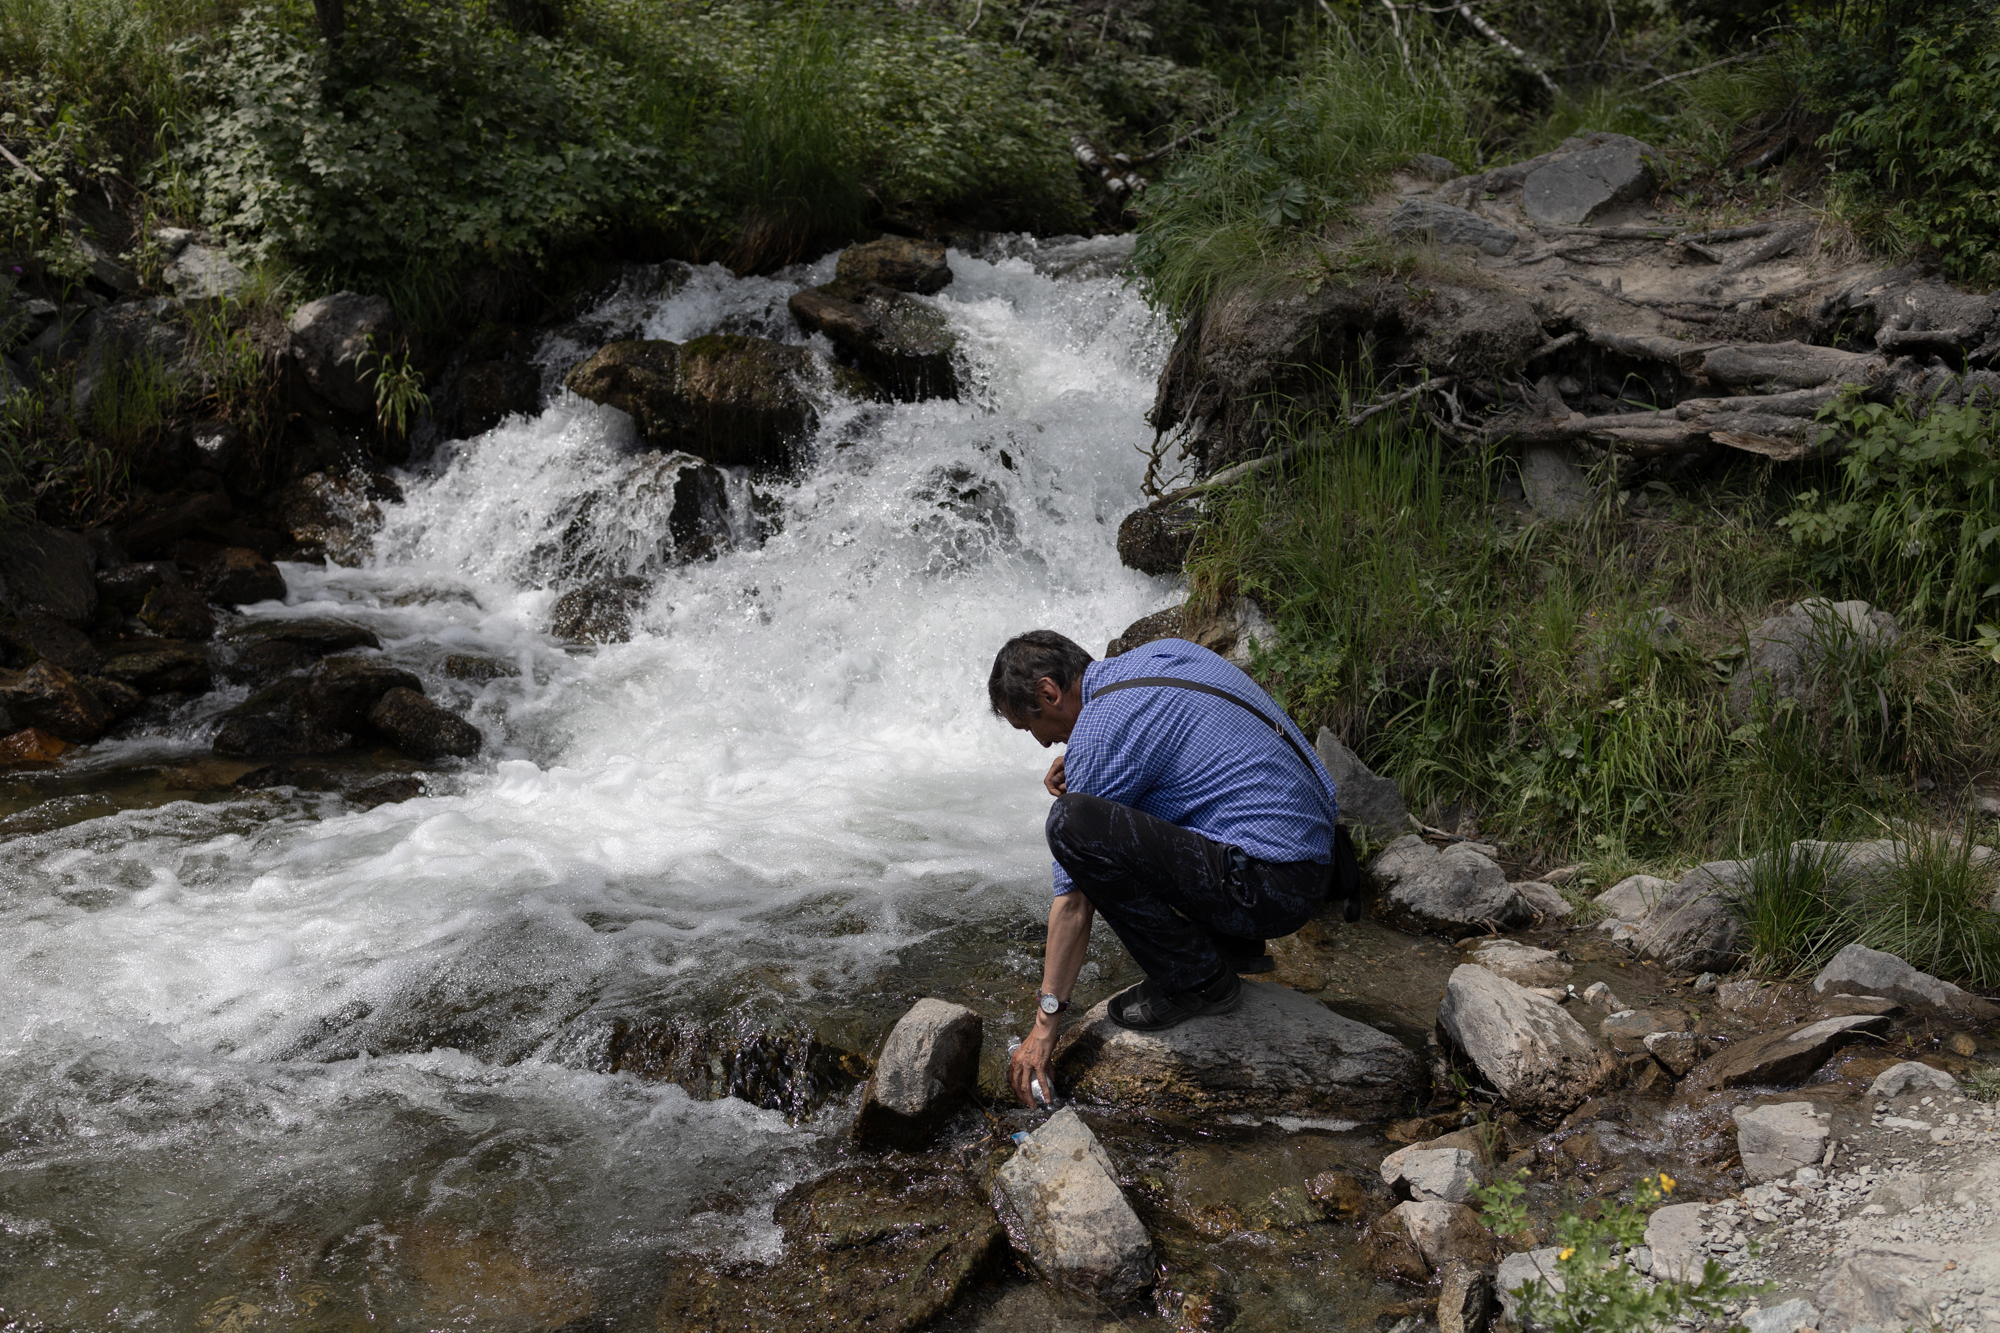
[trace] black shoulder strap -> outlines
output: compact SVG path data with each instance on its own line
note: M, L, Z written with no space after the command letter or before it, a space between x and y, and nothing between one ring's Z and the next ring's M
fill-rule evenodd
M1181 688L1209 694L1232 702L1257 717L1282 738L1316 779L1318 772L1308 755L1290 731L1253 704L1232 692L1205 683L1169 677L1139 677L1115 682L1094 690L1092 699L1117 690L1147 686ZM1357 920L1360 914L1363 885L1357 856L1351 839L1344 826L1335 823L1331 870L1337 891L1344 901L1343 917L1350 922Z

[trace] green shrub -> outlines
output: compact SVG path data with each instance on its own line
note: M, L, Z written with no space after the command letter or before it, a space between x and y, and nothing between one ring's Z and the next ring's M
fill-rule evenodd
M590 233L617 210L656 206L658 151L623 134L629 83L621 71L566 44L496 29L455 4L438 2L361 8L337 52L329 52L311 31L268 10L254 10L230 31L220 50L189 49L189 80L208 100L175 160L204 190L203 218L261 254L279 251L326 270L343 273L408 262L462 266L469 257L493 260L540 253L550 244Z
M1277 282L1301 272L1370 190L1417 153L1433 153L1467 166L1474 160L1465 99L1439 49L1421 48L1407 62L1391 40L1365 40L1349 28L1335 27L1293 77L1259 105L1232 121L1210 146L1188 156L1135 204L1143 225L1133 261L1154 304L1177 317L1186 317L1217 293L1247 282Z
M1951 274L1983 283L2000 282L2000 88L2000 17L1985 3L1912 4L1907 0L1888 0L1879 16L1873 6L1855 6L1855 16L1809 23L1804 27L1802 64L1815 107L1835 120L1822 144L1834 155L1834 190L1865 231L1908 248L1933 249Z
M1794 511L1779 521L1806 552L1818 578L1961 638L1969 638L2000 592L2000 440L1991 410L1971 406L1935 409L1919 420L1908 403L1887 406L1844 397L1820 414L1851 435L1840 462L1838 490L1801 492Z
M1889 871L1868 888L1856 911L1858 926L1852 937L1863 945L1893 954L1921 970L1982 991L2000 988L2000 915L1992 909L1996 888L1995 869L1974 857L1975 841L1968 829L1955 833L1915 828L1904 835Z

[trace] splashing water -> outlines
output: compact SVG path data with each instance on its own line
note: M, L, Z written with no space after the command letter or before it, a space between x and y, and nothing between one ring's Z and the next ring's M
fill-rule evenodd
M1135 501L1162 333L1115 277L1049 277L1024 242L1010 259L951 255L956 281L935 299L959 334L965 401L829 409L797 477L759 487L778 508L777 534L704 563L665 569L658 458L636 451L624 416L560 394L542 415L444 446L387 516L366 568L286 566L291 602L250 615L337 614L375 629L390 656L483 729L485 755L417 800L368 810L251 800L133 810L7 841L0 881L0 1318L115 1329L323 1315L430 1328L452 1311L549 1324L640 1301L647 1266L668 1251L758 1255L776 1244L770 1201L824 1160L841 1112L807 1076L879 1036L920 957L981 955L1031 988L1034 970L1008 933L1044 911L1042 753L988 714L982 678L1007 634L1047 624L1096 647L1171 591L1117 564L1115 526ZM699 271L669 297L620 294L597 317L667 339L731 330L805 343L783 312L786 295L830 276L831 259L768 279ZM561 562L657 576L632 641L579 652L545 634ZM160 735L99 748L115 758L195 752L226 694ZM448 653L491 657L518 671L477 685L441 673ZM690 1076L667 1082L630 1072L636 1047L668 1052ZM551 378L590 348L556 338L543 351ZM732 525L748 532L750 481L734 477ZM1113 242L1085 242L1067 254L1111 267Z

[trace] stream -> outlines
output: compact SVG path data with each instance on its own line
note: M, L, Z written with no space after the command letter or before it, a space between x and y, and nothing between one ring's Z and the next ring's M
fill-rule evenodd
M1118 564L1114 532L1137 495L1164 332L1119 277L1116 239L1043 250L1025 239L950 258L957 279L935 299L957 331L971 386L964 401L829 409L797 477L758 485L780 531L704 564L664 566L666 512L625 417L558 392L542 415L444 445L406 473L365 567L284 565L290 596L244 615L351 619L485 733L485 753L414 800L358 812L335 795L287 790L100 804L0 825L0 1323L9 1328L542 1327L643 1308L661 1255L766 1258L780 1242L770 1208L781 1192L825 1165L851 1112L851 1067L929 981L1015 1005L1032 992L1047 883L1041 751L989 714L983 684L993 651L1009 633L1049 624L1096 648L1173 591ZM831 257L766 279L698 269L671 294L628 281L584 327L674 339L727 330L802 342L784 299L831 276ZM631 642L576 649L547 635L554 569L577 564L658 576ZM63 780L73 786L205 759L215 716L246 692L236 686L187 705L162 727L94 747ZM614 1067L640 1031L709 1088ZM447 654L486 657L506 673L480 684L444 674ZM549 383L589 350L570 336L543 344ZM750 523L748 478L734 477L738 519Z

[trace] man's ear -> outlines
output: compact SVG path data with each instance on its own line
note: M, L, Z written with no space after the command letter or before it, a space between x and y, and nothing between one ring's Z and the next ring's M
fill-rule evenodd
M1040 704L1044 708L1060 705L1064 693L1051 677L1044 676L1036 682L1036 696Z

